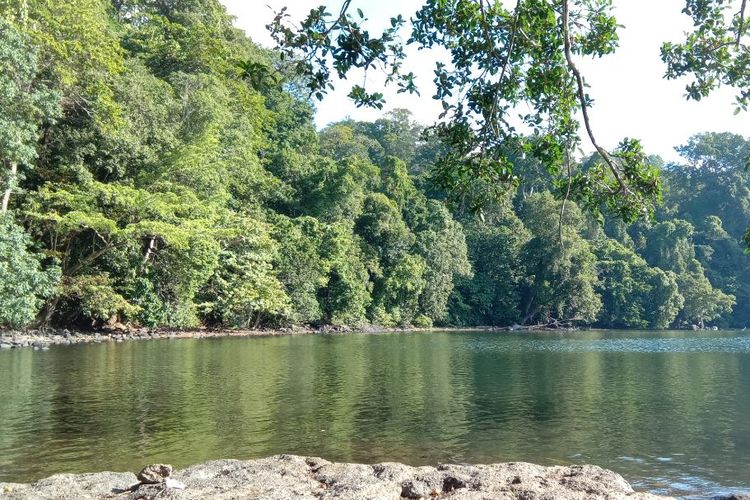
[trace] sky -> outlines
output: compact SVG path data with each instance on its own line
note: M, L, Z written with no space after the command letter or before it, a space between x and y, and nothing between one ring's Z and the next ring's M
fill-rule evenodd
M734 93L732 88L722 88L701 102L687 101L684 96L686 80L668 81L663 79L665 67L660 58L660 47L663 41L680 41L691 25L689 18L680 13L685 0L614 0L615 12L618 22L624 26L620 31L620 46L616 53L599 59L580 60L578 64L590 88L589 92L595 102L590 114L597 139L605 148L613 149L624 137L639 138L648 154L657 154L669 162L680 159L673 147L685 143L691 135L702 132L733 132L746 137L750 135L750 114L746 112L734 115ZM403 67L415 73L422 97L385 91L387 103L383 111L356 108L347 96L353 81L359 83L364 76L354 75L317 105L316 123L318 127L350 117L359 120L375 120L391 108L405 108L410 109L417 121L426 125L434 122L442 110L438 102L431 99L435 55L410 49ZM273 43L265 28L276 12L286 5L293 20L300 20L313 8L325 3L331 12L338 12L342 0L221 0L230 14L236 17L236 25L256 42L271 48ZM422 6L423 0L353 0L351 13L359 7L366 13L372 33L386 26L390 18L400 13L407 18ZM367 78L368 90L373 91L381 85L382 77L371 73ZM593 149L584 139L583 150L590 153Z

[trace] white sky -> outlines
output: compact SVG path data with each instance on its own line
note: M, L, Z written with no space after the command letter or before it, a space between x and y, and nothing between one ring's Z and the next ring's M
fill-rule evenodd
M581 61L580 67L590 87L589 92L595 102L590 114L598 141L607 148L614 148L624 136L641 139L647 152L661 155L666 161L678 158L673 148L695 133L710 131L719 132L730 131L747 137L750 133L750 113L734 114L734 92L725 87L700 103L684 99L684 81L667 81L662 78L664 71L659 52L662 41L680 41L684 32L690 28L690 19L680 13L685 0L614 0L618 22L626 27L620 29L620 47L616 53L601 59ZM403 69L415 72L422 97L385 91L387 103L383 111L356 108L347 96L352 82L341 84L318 105L316 122L319 127L349 117L360 120L375 120L390 108L401 107L410 109L419 123L431 124L441 111L440 104L429 97L433 94L432 80L435 56L410 49ZM271 47L273 43L264 26L273 19L273 13L286 5L293 19L300 20L313 8L325 3L331 11L337 13L342 0L221 0L229 12L236 17L236 24L258 43ZM422 0L353 0L350 13L360 6L369 19L368 26L376 34L385 27L391 17L401 13L407 19L423 4ZM376 90L380 77L369 78L368 91ZM584 141L584 149L589 151L593 149ZM362 76L349 78L359 83Z

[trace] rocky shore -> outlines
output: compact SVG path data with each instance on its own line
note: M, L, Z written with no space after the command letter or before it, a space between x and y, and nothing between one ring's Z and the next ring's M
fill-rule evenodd
M297 328L285 330L200 330L127 329L104 330L89 332L74 331L66 329L58 330L50 329L43 331L39 330L21 331L0 331L0 350L20 348L32 348L36 350L46 350L55 345L70 345L92 343L118 342L158 339L209 338L224 337L272 336L319 333L315 330Z
M185 499L266 499L270 500L295 499L319 500L324 499L354 500L379 499L432 499L443 498L473 500L533 499L649 499L664 498L644 493L635 492L621 476L611 471L592 465L546 467L525 463L510 463L487 465L446 465L415 467L394 463L371 465L334 463L318 458L282 455L251 461L225 460L213 461L172 472L171 466L160 464L149 466L138 474L105 472L89 474L59 474L32 484L0 483L0 498L11 500L40 499L105 499L150 500L158 498Z
M517 331L525 328L516 325L511 327L438 328L440 329L409 327L388 328L371 326L357 327L338 327L326 326L319 328L293 327L274 330L215 330L207 329L191 330L141 329L123 328L86 332L63 329L56 329L17 331L0 330L0 350L20 348L31 348L37 350L46 350L55 345L69 345L89 343L121 342L154 339L214 338L227 337L259 337L297 335L331 335L357 332L376 334L380 333L432 331L436 330L477 331Z

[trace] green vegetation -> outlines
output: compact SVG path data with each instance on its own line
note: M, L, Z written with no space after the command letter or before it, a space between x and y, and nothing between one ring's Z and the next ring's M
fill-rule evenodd
M570 156L576 131L569 121L577 102L576 82L511 72L514 82L535 77L538 86L512 88L517 100L536 103L528 123L539 123L527 137L514 132L498 144L494 129L474 123L477 114L506 112L483 100L493 87L478 86L470 116L438 126L438 134L424 134L406 110L395 110L374 123L346 121L315 131L307 80L280 60L280 52L261 49L234 27L218 1L84 0L0 2L0 108L3 214L0 236L0 326L48 325L99 326L116 323L187 328L199 325L248 328L294 325L497 325L564 322L611 327L660 328L712 324L743 326L750 322L750 278L742 240L750 219L750 178L744 168L750 141L728 134L698 134L680 149L686 163L657 168L634 141L624 141L614 156L602 150L577 164ZM545 51L520 41L515 65L535 64ZM592 54L608 52L615 40L602 31L602 40L574 38ZM419 28L425 44L443 18L425 16ZM498 64L496 53L478 61L472 54L455 68ZM550 19L534 16L527 32L542 36ZM548 71L561 71L568 66L561 52ZM446 73L444 93L461 86ZM481 38L467 18L471 41ZM541 133L551 118L558 129ZM497 20L509 17L497 3ZM654 214L626 227L645 211Z

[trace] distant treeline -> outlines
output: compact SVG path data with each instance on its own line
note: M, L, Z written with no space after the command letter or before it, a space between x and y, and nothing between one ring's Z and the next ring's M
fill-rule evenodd
M275 53L258 47L235 27L218 0L61 0L0 1L0 143L3 213L0 217L0 326L57 325L98 326L114 322L155 327L273 327L293 324L376 325L487 325L532 324L562 321L617 328L660 328L707 324L742 326L750 323L750 268L741 237L750 223L750 178L745 169L750 142L733 134L699 134L679 149L685 163L661 165L665 197L655 219L626 226L617 220L597 221L564 197L564 186L550 185L544 168L520 156L513 167L520 180L499 198L479 182L465 193L465 203L451 204L429 176L443 149L400 109L373 123L345 121L316 132L311 104L293 73L284 70ZM575 169L593 168L595 157L576 163Z

